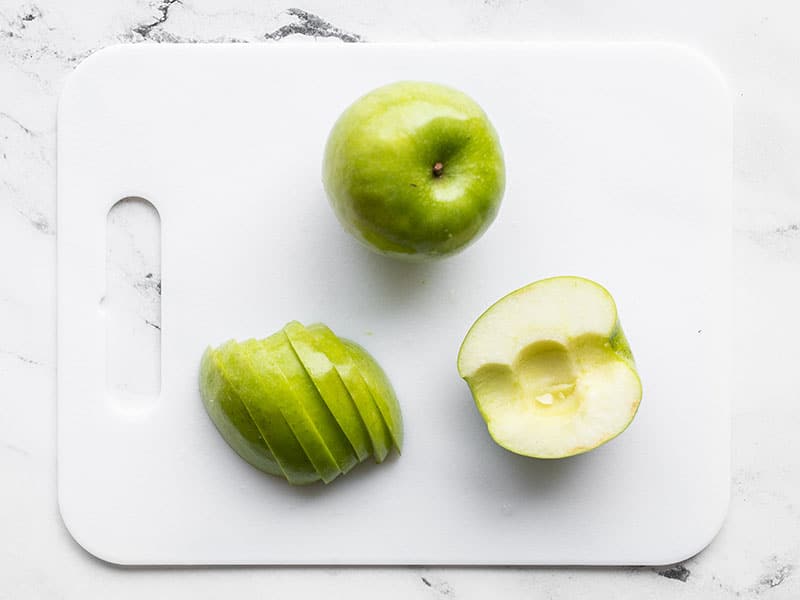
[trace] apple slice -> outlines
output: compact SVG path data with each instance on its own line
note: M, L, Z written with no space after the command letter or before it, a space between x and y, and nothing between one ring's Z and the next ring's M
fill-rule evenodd
M317 390L302 364L295 353L283 329L262 342L263 349L280 367L294 396L294 400L306 416L305 425L310 432L317 432L314 441L318 437L333 458L340 472L346 473L359 462L353 449L333 415Z
M359 462L365 460L371 453L371 444L368 432L348 391L329 358L315 347L312 336L301 323L292 320L283 329L294 351L327 407L355 452Z
M307 330L312 334L316 347L328 356L351 396L360 416L366 427L371 441L375 461L381 463L387 456L392 444L391 435L386 425L367 385L353 357L344 345L342 340L338 337L324 324L318 323L309 326Z
M245 460L258 469L273 475L285 476L273 454L267 445L249 413L232 387L222 368L216 351L208 347L202 358L200 370L200 388L204 405L212 421L228 444Z
M301 485L312 483L320 479L320 475L293 431L281 405L272 399L288 396L288 388L283 376L265 378L254 375L254 369L248 356L258 344L254 339L244 343L230 342L222 346L217 353L226 377L248 411L290 484ZM264 364L264 359L260 359L260 365ZM266 398L270 401L261 401Z
M458 371L470 387L476 404L495 442L514 453L537 458L561 458L589 451L609 441L626 429L636 414L642 395L642 387L628 343L621 328L614 300L607 290L595 282L579 277L556 277L535 282L509 294L494 304L479 317L465 337L458 356Z
M281 407L298 440L317 469L326 484L357 464L357 459L332 416L324 404L291 347L285 333L279 331L259 343L259 348L252 355L253 362L260 360L268 361L275 368L279 369L279 374L272 369L260 371L262 378L283 376L289 393L277 399L283 401Z
M366 350L352 340L341 339L353 358L372 395L374 401L390 434L395 448L400 454L404 435L402 417L393 387L385 372L378 363L368 354Z

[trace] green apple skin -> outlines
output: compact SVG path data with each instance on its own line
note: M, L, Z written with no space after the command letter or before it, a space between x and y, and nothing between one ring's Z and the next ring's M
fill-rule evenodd
M285 378L287 387L291 394L285 396L284 411L295 418L290 423L298 440L317 469L326 484L339 475L348 471L358 462L352 449L310 380L302 365L297 358L284 332L280 331L261 342L261 353L249 355L254 362L260 358L267 358L277 365ZM264 378L273 376L272 372L262 369L261 374Z
M368 432L348 391L327 355L315 347L313 337L300 322L291 321L283 329L297 357L315 386L319 395L324 402L353 449L359 462L368 458L371 452L371 444Z
M300 424L306 428L306 435L298 435L299 440L311 438L333 457L337 471L330 480L340 473L347 473L359 462L354 450L325 402L317 390L303 365L298 358L284 330L282 330L262 342L265 351L280 367L287 380L289 388L294 394L293 400L304 416Z
M514 291L497 301L477 319L465 337L458 354L458 371L468 384L476 405L494 441L506 450L532 458L549 459L565 458L590 451L610 441L627 429L637 413L642 397L642 386L630 346L623 331L613 297L603 286L591 280L579 277L563 276L541 280ZM542 290L550 290L544 300L532 298ZM572 433L581 430L581 436L570 438L560 432ZM575 302L569 298L576 294L584 296Z
M404 437L403 422L395 392L391 383L385 372L364 348L352 341L343 339L343 343L352 356L368 387L391 436L393 444L398 453L401 452Z
M371 456L379 463L385 459L392 446L392 431L402 431L402 416L389 380L381 381L384 390L376 396L391 417L387 424L365 379L373 382L376 372L384 373L365 350L355 359L344 343L326 326L318 324L307 329L296 321L264 340L230 341L215 349L206 349L200 367L200 390L203 403L211 419L226 442L247 462L264 472L285 478L292 485L305 485L320 481L329 483ZM364 375L359 371L361 367L370 371Z
M436 83L405 81L380 87L357 100L339 117L328 138L324 155L322 181L335 214L346 230L368 247L382 254L410 260L421 260L448 256L460 251L483 234L496 217L505 189L505 168L502 150L497 134L487 116L478 104L463 92Z
M222 346L219 351L220 362L232 388L236 390L256 426L278 462L285 477L292 485L305 485L320 480L320 475L304 448L299 442L279 402L259 402L254 400L263 397L278 398L285 397L289 391L283 377L262 378L257 375L247 354L258 349L258 343L255 339L242 343L230 342Z
M319 323L308 326L308 331L312 333L317 347L328 356L349 392L368 431L372 446L374 459L379 463L383 462L389 453L393 444L390 431L386 424L375 400L353 356L348 350L341 339L323 324Z
M202 357L200 371L200 386L204 405L214 424L231 447L246 461L256 468L272 475L285 476L274 456L266 444L261 434L238 395L230 384L230 379L224 374L217 351L208 348Z

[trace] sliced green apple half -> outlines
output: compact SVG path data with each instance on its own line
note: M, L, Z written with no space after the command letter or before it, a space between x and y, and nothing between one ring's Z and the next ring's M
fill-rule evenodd
M505 296L483 313L467 333L458 354L458 370L469 386L476 404L494 441L511 452L531 457L552 459L566 457L589 451L609 441L625 430L635 416L642 397L642 387L630 348L622 330L613 298L604 287L588 279L564 276L537 281Z
M367 352L359 347L356 357L333 332L322 324L307 329L297 322L291 322L280 331L264 340L230 341L215 349L206 349L200 364L200 392L206 410L222 436L243 459L264 472L285 477L292 484L301 485L321 480L328 483L370 456L382 463L392 446L392 432L402 432L402 419L392 387L384 373ZM389 416L385 422L382 410Z

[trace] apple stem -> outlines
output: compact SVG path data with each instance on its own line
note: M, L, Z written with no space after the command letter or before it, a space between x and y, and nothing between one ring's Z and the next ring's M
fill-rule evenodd
M434 177L438 178L442 176L444 171L444 165L440 162L436 162L433 166L432 172Z

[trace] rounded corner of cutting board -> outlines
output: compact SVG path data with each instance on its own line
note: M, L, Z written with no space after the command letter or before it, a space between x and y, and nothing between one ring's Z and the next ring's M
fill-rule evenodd
M670 549L670 553L660 557L650 563L651 566L665 566L679 564L687 561L702 553L716 538L721 532L727 518L730 499L730 493L728 489L721 499L719 506L715 508L715 519L708 519L706 528L696 529L689 533L679 546L678 543Z
M732 116L732 93L729 82L721 68L713 58L698 48L680 42L644 42L651 47L661 49L673 55L687 67L696 70L716 87L716 92L721 100L728 106Z
M58 507L61 520L67 532L77 545L94 558L112 565L123 566L135 564L125 559L122 553L116 552L104 545L102 541L95 539L95 534L90 532L83 520L87 515L79 511L74 511L70 509L68 501L63 490L59 489L58 498Z
M62 113L72 105L78 105L85 100L86 84L90 86L95 82L102 79L109 70L118 70L120 57L134 52L138 52L141 45L130 43L120 43L98 49L82 59L71 73L67 76L59 96L57 112L59 122L62 118Z

